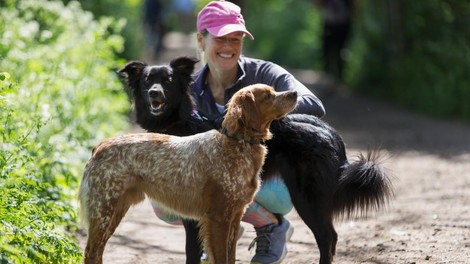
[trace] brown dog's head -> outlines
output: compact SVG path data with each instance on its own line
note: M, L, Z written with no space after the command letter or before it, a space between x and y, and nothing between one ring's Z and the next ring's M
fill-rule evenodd
M242 136L242 138L253 138L265 140L270 139L272 135L269 130L269 126L273 120L282 118L295 108L297 101L297 92L293 91L277 92L270 86L262 84L255 84L246 87L240 90L232 97L227 106L227 111L222 127L229 131L230 133Z

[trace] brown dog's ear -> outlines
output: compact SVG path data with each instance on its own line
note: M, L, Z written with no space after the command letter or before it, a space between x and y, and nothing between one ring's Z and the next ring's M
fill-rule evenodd
M132 90L137 90L139 83L141 77L143 73L143 70L148 66L146 63L138 61L130 61L122 68L118 70L118 73L122 76L126 78L127 83L128 87Z
M187 75L191 75L194 70L195 64L200 61L196 58L183 56L184 57L179 57L175 59L170 62L170 67L176 72L178 72Z
M252 136L254 132L257 134L262 133L261 128L261 122L259 115L258 110L256 106L254 94L250 91L245 91L236 97L234 103L237 105L239 113L238 114L238 122L240 127L244 127L246 131L244 131L247 136Z

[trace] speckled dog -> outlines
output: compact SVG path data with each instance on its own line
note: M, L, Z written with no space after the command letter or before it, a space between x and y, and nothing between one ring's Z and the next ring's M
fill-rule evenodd
M81 208L81 217L88 226L88 239L85 251L85 263L102 263L102 256L106 243L115 230L126 213L129 207L144 200L145 194L176 214L189 218L199 220L201 227L201 237L210 260L217 264L235 263L236 236L238 233L240 221L247 205L252 201L259 185L259 173L265 159L266 149L260 142L271 138L269 127L272 121L283 117L295 108L297 96L296 92L277 93L269 86L258 84L242 89L234 95L228 104L226 116L220 131L213 130L191 136L181 137L151 133L130 134L107 139L94 148L91 158L86 165L79 193Z

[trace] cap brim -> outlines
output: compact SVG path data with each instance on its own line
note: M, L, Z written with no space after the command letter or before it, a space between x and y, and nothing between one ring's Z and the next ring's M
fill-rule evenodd
M248 32L244 26L237 24L227 24L219 27L217 27L207 28L207 31L214 36L219 37L235 32L242 32L246 34L246 36L252 40L254 40L254 38L250 32Z

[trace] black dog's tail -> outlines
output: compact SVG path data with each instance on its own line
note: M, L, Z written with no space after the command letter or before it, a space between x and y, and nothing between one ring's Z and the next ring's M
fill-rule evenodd
M366 156L360 154L358 160L350 164L345 165L339 179L338 187L335 193L334 204L334 211L335 215L341 218L348 218L358 216L362 217L366 216L372 211L376 211L381 209L388 204L389 200L393 197L393 190L390 178L382 165L383 157L377 150L373 151L369 150Z

